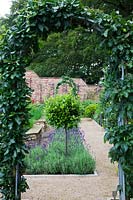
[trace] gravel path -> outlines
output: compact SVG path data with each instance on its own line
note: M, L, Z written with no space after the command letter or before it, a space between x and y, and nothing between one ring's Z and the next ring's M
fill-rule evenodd
M104 144L103 139L104 134L104 130L94 121L90 121L89 119L82 119L80 126L83 131L84 131L86 142L89 146L90 150L95 157L96 161L96 166L97 176L47 176L39 177L41 176L33 177L27 176L27 180L30 188L27 192L22 195L23 200L106 200L111 199L112 191L115 190L118 184L118 179L116 166L113 165L108 158L108 153L110 146L109 144Z

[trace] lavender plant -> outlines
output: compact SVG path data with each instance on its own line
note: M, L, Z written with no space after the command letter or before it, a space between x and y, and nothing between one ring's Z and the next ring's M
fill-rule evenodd
M48 145L36 146L35 147L30 149L29 155L26 156L25 161L27 167L26 169L26 173L31 174L86 174L93 173L95 169L95 161L93 157L90 154L87 149L84 145L84 137L82 132L77 128L76 129L72 129L68 131L69 147L69 153L67 157L66 156L64 152L64 145L65 147L64 139L65 135L63 129L59 129L58 131L54 131L50 136Z

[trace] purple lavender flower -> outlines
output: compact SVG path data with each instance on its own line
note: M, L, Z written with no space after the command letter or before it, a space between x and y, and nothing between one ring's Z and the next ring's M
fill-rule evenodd
M36 142L34 141L30 141L26 142L26 147L29 149L35 148L36 144Z

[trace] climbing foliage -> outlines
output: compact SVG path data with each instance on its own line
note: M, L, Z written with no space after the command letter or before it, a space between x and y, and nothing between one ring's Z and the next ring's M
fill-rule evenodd
M58 93L59 88L61 85L65 85L65 84L69 86L71 89L72 94L76 97L78 93L78 89L76 84L73 79L67 76L63 76L61 80L57 83L56 87L56 91L55 91L57 95Z
M132 105L133 101L132 97L133 91L133 77L132 73L133 61L133 25L132 21L123 19L121 16L112 13L112 16L104 15L99 23L104 22L106 28L103 33L105 40L107 46L110 52L109 63L105 70L104 76L104 84L103 82L104 90L104 94L102 97L102 105L105 115L105 124L106 130L105 137L105 141L109 141L110 144L114 144L110 150L109 155L114 163L116 161L121 163L122 167L125 172L126 176L126 191L127 199L133 198L133 190L130 188L133 188L133 160L131 159L133 156L133 127L132 123L133 115L133 107Z

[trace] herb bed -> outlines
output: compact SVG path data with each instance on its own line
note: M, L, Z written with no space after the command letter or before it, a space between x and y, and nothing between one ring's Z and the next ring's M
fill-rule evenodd
M88 150L85 146L84 144L85 142L83 133L78 128L74 128L68 131L68 153L66 156L65 151L65 136L64 131L63 129L59 129L56 131L52 131L48 138L47 142L46 142L39 146L35 145L31 146L29 143L29 153L26 157L25 159L26 169L26 174L81 174L79 175L86 174L94 174L95 168L95 161L93 157L90 154Z

